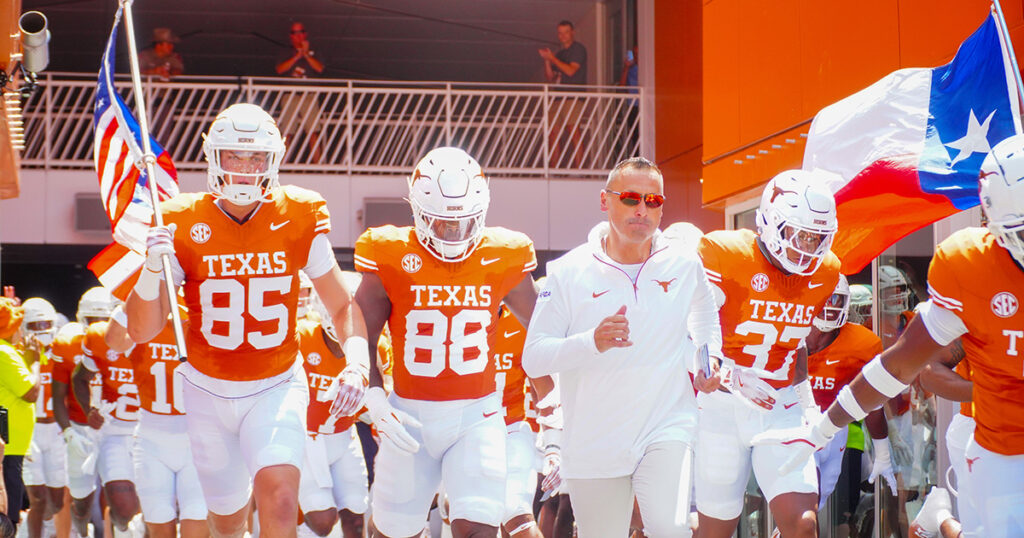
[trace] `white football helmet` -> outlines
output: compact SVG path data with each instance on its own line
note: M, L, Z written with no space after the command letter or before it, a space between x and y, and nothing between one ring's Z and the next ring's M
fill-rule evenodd
M850 285L850 308L848 321L862 325L871 320L873 302L872 299L872 288L870 285L858 284Z
M991 151L985 159L980 170L979 183L979 193L982 209L987 219L987 227L995 237L999 245L1006 249L1018 263L1024 265L1024 135L1017 134L999 142Z
M894 266L888 265L879 265L878 280L880 292L879 300L884 313L894 315L907 311L910 307L909 300L910 296L908 282L903 272Z
M813 173L801 170L790 170L778 174L766 185L756 217L758 233L769 253L790 274L810 275L814 273L829 250L837 228L836 207L833 195L822 182L816 181Z
M477 161L461 149L450 147L441 147L428 152L419 162L408 180L409 190L409 199L414 218L416 235L421 244L437 258L445 262L458 262L468 258L482 237L484 221L489 204L489 190L488 181Z
M23 325L25 332L33 336L41 343L46 346L51 345L57 329L57 322L58 318L56 310L51 303L44 299L35 297L26 300L23 304L24 312Z
M844 275L840 275L838 284L823 308L817 314L812 321L813 325L819 330L823 332L829 332L841 328L848 321L851 301L851 290L847 279Z
M270 201L273 190L278 186L279 167L285 152L285 145L274 119L260 107L253 104L241 103L230 106L219 114L204 135L203 149L208 163L208 187L211 193L232 203L243 206L258 202Z
M77 316L78 322L87 327L90 324L97 321L107 321L119 301L111 295L109 291L103 287L99 286L89 289L81 297L78 305Z

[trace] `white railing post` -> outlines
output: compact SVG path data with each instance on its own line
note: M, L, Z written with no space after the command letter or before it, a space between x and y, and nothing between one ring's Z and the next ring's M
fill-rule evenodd
M345 107L346 121L346 127L343 136L344 143L346 144L346 161L347 171L349 176L353 175L354 157L353 147L355 138L354 135L354 116L355 112L354 101L354 91L353 82L349 80L346 87L346 103Z
M545 178L550 179L551 173L550 168L551 150L549 141L550 137L550 130L549 119L550 105L549 84L543 85L542 108L543 113L542 120L543 131L541 137L543 160L542 166Z
M453 141L452 130L452 90L451 83L446 83L445 88L445 144L448 146L452 145Z
M53 134L52 121L52 96L54 89L54 82L50 73L46 73L46 80L47 84L43 89L44 125L43 130L45 134L44 145L44 169L50 169L51 165L51 153L52 149L51 142Z

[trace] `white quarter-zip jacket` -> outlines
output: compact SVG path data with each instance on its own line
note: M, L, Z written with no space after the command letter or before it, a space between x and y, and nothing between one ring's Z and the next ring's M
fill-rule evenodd
M606 255L601 244L608 231L608 223L601 223L590 233L589 241L547 265L548 282L541 292L529 326L522 361L529 377L558 374L564 418L562 477L575 479L608 478L632 474L649 444L665 441L693 442L698 409L689 372L694 371L694 350L706 342L712 355L721 356L721 333L714 295L695 249L655 234L650 258L638 267L619 264ZM603 319L614 314L625 305L632 346L597 352L593 331Z

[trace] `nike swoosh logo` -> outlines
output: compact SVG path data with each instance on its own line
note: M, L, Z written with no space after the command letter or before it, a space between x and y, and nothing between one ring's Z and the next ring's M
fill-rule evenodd
M507 338L508 338L515 335L520 333L522 331L518 330L517 331L509 332L504 332L504 337Z
M795 403L787 404L789 405L784 404L784 409L789 409L798 404L800 402L793 402Z
M826 359L825 364L827 365L831 365L839 363L841 361L838 359L834 360L830 360L832 361Z
M286 220L286 221L279 223L271 223L269 227L271 231L275 231L279 229L290 222L290 220Z
M593 298L597 298L609 292L611 290L606 290L599 293L597 292L592 292Z
M497 414L497 411L492 411L494 412L487 413L483 413L483 417L486 418L488 418Z
M808 284L808 288L810 289L814 289L823 285L825 283L813 283L809 282Z
M485 266L491 264L500 260L500 258L495 258L493 259L481 259L481 265Z

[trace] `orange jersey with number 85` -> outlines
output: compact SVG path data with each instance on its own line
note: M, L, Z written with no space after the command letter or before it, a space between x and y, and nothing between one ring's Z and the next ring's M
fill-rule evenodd
M498 309L504 296L536 268L537 264L532 242L524 234L497 227L485 227L481 242L467 259L458 263L445 263L436 258L419 243L412 227L386 226L367 230L358 239L355 249L355 266L358 271L377 273L392 304L388 324L391 330L394 358L394 388L397 395L408 399L442 401L479 398L495 392L495 368L490 358Z
M788 386L792 381L797 348L810 332L813 317L831 295L838 282L840 261L830 251L812 275L788 275L776 268L759 248L753 230L712 231L701 239L699 250L709 281L724 293L724 303L720 308L720 320L723 338L722 353L740 366L750 368L760 377L776 388Z
M325 201L315 192L292 186L284 186L274 191L271 201L260 205L245 222L239 223L220 209L211 193L182 194L162 204L165 222L177 224L174 242L175 254L184 274L184 296L192 321L187 335L188 361L201 373L219 379L238 381L265 379L284 372L294 364L298 350L295 329L299 287L298 271L307 265L312 241L317 234L330 232L330 220Z

